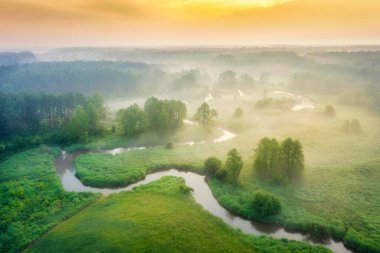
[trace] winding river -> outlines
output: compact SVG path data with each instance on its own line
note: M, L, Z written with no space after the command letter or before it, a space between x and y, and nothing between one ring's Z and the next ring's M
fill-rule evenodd
M118 188L97 188L86 186L75 176L75 169L74 162L77 156L86 152L77 152L70 154L62 150L62 154L56 158L55 163L57 171L60 177L63 188L67 191L84 192L92 192L101 193L106 195L123 191L129 191L137 186L149 183L165 176L174 176L183 178L186 184L193 189L193 196L196 202L200 204L203 208L212 214L220 218L229 225L234 228L239 229L248 234L259 235L267 235L278 238L286 238L291 240L306 241L313 244L309 239L308 234L302 233L295 231L284 229L280 224L272 224L248 220L242 218L234 214L223 207L218 203L207 183L205 176L189 172L181 171L174 169L156 172L148 175L143 179L126 187ZM343 243L331 239L325 243L325 246L334 252L339 253L347 253L354 252L345 247ZM213 143L217 143L227 141L237 136L235 134L224 129L218 128L223 132L222 136L214 140ZM132 150L143 149L147 147L136 147L132 148L118 148L110 150L102 150L100 152L114 155ZM301 103L298 108L303 108L304 104L306 108L311 108L311 104L307 101L301 99ZM204 144L205 140L200 142L192 142L182 143L182 145ZM196 124L193 122L185 119L184 123L189 124Z
M165 176L171 176L182 177L185 181L187 185L193 189L193 196L196 202L212 214L220 218L226 223L235 228L241 229L245 233L256 235L267 235L278 238L285 238L300 241L305 241L312 243L308 238L307 234L302 233L285 229L280 224L270 224L256 221L246 220L230 212L219 204L213 195L206 181L204 176L189 172L181 171L174 169L156 172L149 174L142 180L123 188L97 188L86 186L75 176L75 169L74 162L76 157L86 152L78 152L71 154L63 152L60 156L55 159L55 164L63 186L66 191L85 192L92 192L101 193L106 195L123 191L128 191L137 186L149 183ZM352 252L344 246L342 242L338 242L331 239L324 245L334 252L339 253L345 253ZM111 150L105 150L104 153L115 153Z

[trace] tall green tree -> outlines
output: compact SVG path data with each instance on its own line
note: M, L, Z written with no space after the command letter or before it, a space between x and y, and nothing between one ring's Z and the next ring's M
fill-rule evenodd
M275 139L263 138L259 143L255 150L254 159L254 167L260 176L267 179L271 178L278 174L278 168L279 144L277 140Z
M227 157L226 163L225 165L228 171L231 173L232 179L236 181L238 178L240 174L241 168L242 170L243 164L242 157L241 157L238 152L235 148L233 149L232 149L228 152Z
M281 144L280 149L280 166L284 173L288 178L289 180L294 179L300 176L304 168L304 158L302 145L298 140L294 140L290 138L286 138Z
M117 114L117 119L122 126L125 135L130 136L136 135L141 133L146 130L147 126L147 118L145 112L136 104L130 106L126 109L120 109Z
M294 140L290 138L285 139L281 144L275 139L263 138L259 143L255 150L254 159L254 168L260 177L267 180L273 180L282 182L285 181L299 178L304 170L304 158L302 144L298 140Z
M74 142L81 141L86 141L88 137L89 133L90 123L90 119L84 108L80 105L75 108L75 110L73 116L68 125L67 130L68 136L70 140Z
M203 125L209 125L218 115L217 111L214 109L210 109L208 103L204 102L197 110L196 114L194 115L194 119L199 122Z
M88 114L89 121L90 125L89 130L91 135L98 134L102 129L102 124L105 119L106 115L106 109L104 105L104 100L101 94L99 93L95 93L95 94L88 98L88 100L85 106L86 113Z

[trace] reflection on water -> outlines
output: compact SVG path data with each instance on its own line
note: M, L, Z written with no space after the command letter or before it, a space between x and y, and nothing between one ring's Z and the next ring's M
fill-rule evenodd
M227 141L236 137L237 135L231 132L221 128L217 128L223 132L223 135L220 137L212 141L215 143L218 143Z
M135 187L141 185L154 181L164 176L173 176L182 177L185 181L187 185L193 189L193 196L196 202L212 214L220 218L226 223L235 228L241 229L245 233L257 235L268 235L279 238L284 238L301 241L308 241L307 235L305 234L294 231L287 231L280 225L247 220L240 218L221 206L214 197L206 181L205 176L200 175L190 172L181 171L173 169L169 170L156 172L148 175L142 180L134 184L121 188L96 188L83 185L81 181L75 177L75 169L74 162L76 157L83 152L78 152L71 154L67 154L62 151L62 155L55 159L55 164L63 186L66 191L86 192L98 192L106 195L108 194L131 190ZM346 249L342 242L337 242L330 240L325 246L338 253L347 253L352 251ZM107 150L105 153L113 154L118 151Z

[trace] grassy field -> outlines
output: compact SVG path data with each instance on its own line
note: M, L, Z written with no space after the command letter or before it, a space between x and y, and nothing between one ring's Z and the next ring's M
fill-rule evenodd
M328 252L328 250L320 246L314 247L304 243L282 240L271 239L266 237L250 237L232 229L227 225L201 208L184 189L185 187L183 179L172 177L164 177L147 185L141 186L131 192L126 192L112 195L100 201L58 226L54 230L31 247L27 252L161 252L279 252Z
M26 246L63 220L77 212L96 199L98 195L89 193L79 193L65 192L62 187L53 163L53 157L59 153L59 149L54 149L43 147L41 148L32 150L14 155L0 164L0 190L1 194L0 201L0 252L19 252Z
M309 231L311 224L317 224L328 228L331 234L363 252L380 252L380 188L378 184L380 177L380 116L360 108L343 106L336 103L337 97L307 94L317 104L317 109L296 112L274 109L254 110L255 103L262 95L258 93L239 98L232 96L210 102L211 106L221 112L217 124L237 132L239 136L225 143L197 145L190 147L178 146L171 150L160 148L136 151L115 156L115 157L97 154L80 156L77 162L79 176L87 185L114 185L118 178L124 178L117 183L128 183L130 179L129 172L136 171L142 175L151 169L171 165L190 167L191 169L201 171L203 160L210 156L216 156L224 161L228 149L237 148L244 158L244 167L241 173L239 187L211 180L210 185L218 200L226 207L243 216L264 219L260 217L252 217L250 210L251 196L254 190L262 188L272 192L280 197L283 207L282 214L275 219L288 227L296 227ZM282 139L289 137L298 138L304 146L305 162L306 167L301 183L290 185L274 185L258 180L252 167L254 149L260 139L267 136ZM362 127L362 134L346 134L341 131L344 121L358 118ZM329 117L323 114L324 107L328 104L333 104L338 114L334 117ZM237 106L243 108L244 114L239 120L232 116Z

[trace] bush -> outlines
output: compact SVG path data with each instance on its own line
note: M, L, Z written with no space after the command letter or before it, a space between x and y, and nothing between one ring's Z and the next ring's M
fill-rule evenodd
M310 238L315 242L320 242L322 243L326 241L329 237L331 233L330 232L328 228L322 225L316 223L312 223L309 230L310 232Z
M222 162L218 159L215 157L211 157L207 159L206 159L204 163L204 169L206 174L210 176L215 176L218 171L222 168Z
M362 132L361 126L360 122L356 119L354 119L350 121L348 120L346 120L342 128L342 130L344 133L351 134L357 134Z
M174 147L173 143L169 142L167 144L166 142L165 148L168 149L173 149Z
M331 105L327 105L325 108L324 113L325 115L330 116L332 117L336 115L336 112L333 106Z
M262 190L259 190L254 193L252 203L254 211L258 214L262 216L266 216L279 214L281 211L281 205L279 199L274 195L268 192L266 192Z
M228 173L226 169L221 169L217 171L215 175L218 179L222 180L225 179Z
M239 118L243 116L243 110L239 107L237 108L236 109L234 115L236 118Z

